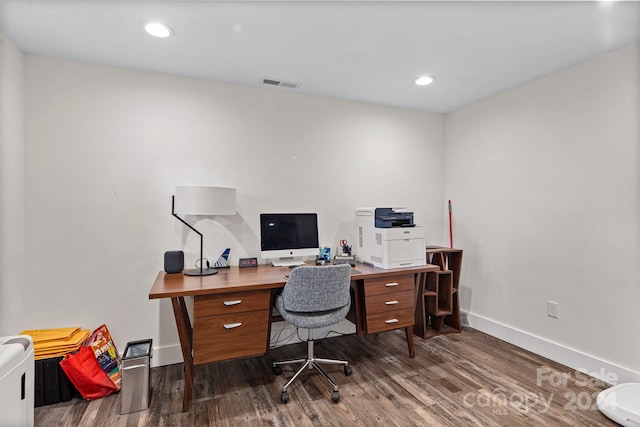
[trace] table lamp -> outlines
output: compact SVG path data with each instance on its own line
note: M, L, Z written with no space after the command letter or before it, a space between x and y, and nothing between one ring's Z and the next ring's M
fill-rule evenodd
M219 187L191 186L181 186L175 188L175 195L172 196L172 215L200 236L200 268L185 270L184 274L190 276L199 276L212 275L218 272L215 268L210 268L208 261L203 256L203 235L197 230L177 214L207 216L220 215L234 215L236 212L236 189ZM207 264L206 269L204 265L205 261Z

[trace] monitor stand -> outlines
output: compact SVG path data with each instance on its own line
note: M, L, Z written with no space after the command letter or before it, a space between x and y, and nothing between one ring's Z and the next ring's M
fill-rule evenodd
M304 265L305 264L303 260L299 259L291 258L281 258L277 260L272 262L272 266L277 267L287 267Z

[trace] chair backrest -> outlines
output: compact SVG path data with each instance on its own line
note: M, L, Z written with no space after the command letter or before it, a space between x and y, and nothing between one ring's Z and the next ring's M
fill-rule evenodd
M284 306L287 311L298 312L318 312L334 310L350 304L350 277L351 267L348 263L328 266L301 266L293 269L282 292Z

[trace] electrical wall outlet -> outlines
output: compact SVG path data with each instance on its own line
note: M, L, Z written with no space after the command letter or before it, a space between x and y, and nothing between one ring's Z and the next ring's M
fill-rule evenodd
M547 301L547 315L550 317L558 319L559 318L558 314L559 308L559 303L552 301Z

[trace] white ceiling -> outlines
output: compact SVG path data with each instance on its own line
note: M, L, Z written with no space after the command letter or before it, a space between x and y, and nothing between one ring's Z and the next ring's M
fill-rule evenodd
M301 84L297 89L275 88L269 89L318 95L435 112L447 112L565 67L640 40L640 2L570 2L400 1L283 1L228 1L74 0L0 0L0 30L25 52L94 63L264 87L261 82L264 77ZM140 23L148 20L160 20L171 26L176 34L169 39L157 39L145 34ZM435 84L417 88L412 81L420 74L435 75Z

